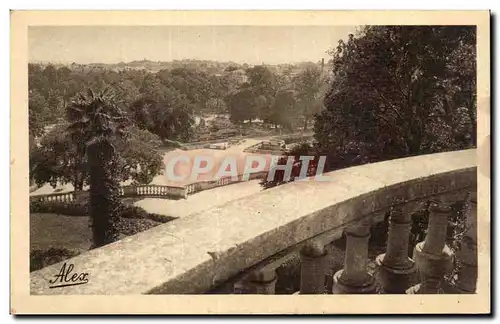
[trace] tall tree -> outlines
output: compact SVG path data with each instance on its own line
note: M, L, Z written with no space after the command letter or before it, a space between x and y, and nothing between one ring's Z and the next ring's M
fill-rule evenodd
M139 127L159 136L162 140L185 141L190 140L193 135L194 118L193 117L193 107L184 95L175 89L167 87L162 87L160 93L150 93L133 102L129 109L135 121Z
M121 159L121 168L120 173L123 181L131 179L137 184L148 184L152 182L154 177L162 172L164 168L163 155L159 153L159 149L162 144L159 136L153 134L146 130L143 130L134 125L128 129L129 136L125 138L117 138L115 145Z
M68 125L62 124L56 126L41 138L39 146L33 149L30 154L31 170L31 176L38 185L42 185L48 183L55 188L59 184L71 183L75 190L83 190L83 186L88 183L88 171L84 144L80 141L76 142L72 140L67 130Z
M288 130L292 130L292 125L296 117L297 113L295 109L295 101L294 92L289 90L290 91L278 91L275 98L269 118L267 121L275 125L279 125Z
M227 105L229 109L230 114L230 118L232 122L239 123L246 121L250 121L258 116L258 111L257 107L255 103L255 95L251 88L247 87L240 90L227 98Z
M246 70L249 85L257 95L273 95L276 91L276 76L264 65L258 65L253 67Z
M304 119L304 130L306 130L310 121L315 115L321 111L322 105L322 90L326 84L324 77L322 76L322 72L317 66L311 66L301 71L294 79L294 83L297 99L297 105L299 108Z
M470 136L449 136L458 124L471 125L476 120L464 120L468 114L460 114L463 118L453 118L462 107L449 104L451 79L457 81L464 72L452 67L452 63L457 61L457 53L464 53L461 49L465 46L470 49L471 57L475 57L475 31L473 27L453 26L369 26L362 29L356 36L350 35L347 42L340 41L336 50L332 51L334 78L325 99L326 110L317 117L315 126L316 138L322 150L332 155L333 159L344 160L341 165L351 164L354 157L360 163L473 146ZM465 105L464 109L470 112L475 112L475 88L468 91L459 90L468 100L459 100ZM475 74L468 71L469 81L475 80ZM470 134L473 130L464 126L462 131ZM455 94L455 98L461 97Z
M206 105L209 99L214 96L213 93L213 86L211 78L205 72L192 68L176 68L170 71L163 70L157 73L162 83L167 87L176 89L180 93L186 96L187 100L192 104L197 112L202 112L206 110Z
M119 180L118 176L119 164L119 157L113 144L113 139L126 135L125 131L126 119L124 112L115 104L115 99L109 89L96 93L89 89L86 93L81 93L67 109L67 118L70 123L69 129L77 146L83 142L88 160L90 180L90 213L94 247L99 247L116 241L119 237L118 227L120 202L119 193Z
M38 90L34 89L29 91L28 98L28 105L29 129L30 135L36 138L43 135L45 126L47 126L49 118L48 106L44 96L43 96Z

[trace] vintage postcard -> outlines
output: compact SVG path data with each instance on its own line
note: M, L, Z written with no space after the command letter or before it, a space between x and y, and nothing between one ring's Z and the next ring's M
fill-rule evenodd
M490 314L490 12L483 11L11 11L11 191L11 314L432 314L441 313Z

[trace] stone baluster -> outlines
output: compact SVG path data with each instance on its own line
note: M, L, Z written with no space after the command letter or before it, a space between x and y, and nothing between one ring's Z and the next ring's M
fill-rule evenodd
M255 271L249 276L248 281L248 292L251 294L266 294L270 295L275 293L275 286L277 279L275 270L267 270L263 270Z
M326 262L327 252L324 245L316 241L310 241L300 250L301 270L300 294L325 294L325 282Z
M444 203L436 203L432 202L429 207L429 216L428 231L425 240L417 244L415 247L413 255L415 261L420 275L421 283L408 289L406 293L415 294L436 294L440 292L441 287L444 276L452 270L453 264L453 254L450 248L446 244L448 221L449 217L452 212L451 206Z
M404 213L401 208L391 210L387 248L387 252L376 257L376 264L378 269L377 273L378 279L382 286L384 293L403 293L416 281L416 272L417 268L414 261L408 257L408 246L412 220L411 213Z
M478 275L477 262L478 255L477 250L477 193L473 192L469 197L467 204L467 228L461 243L460 251L458 253L460 264L460 268L456 284L457 292L465 294L472 294L476 292L477 279Z
M370 227L368 223L363 223L349 228L345 230L346 238L346 244L344 268L336 273L334 277L333 294L367 294L374 293L376 289L375 281L372 275L367 272L368 250L368 244L370 236Z

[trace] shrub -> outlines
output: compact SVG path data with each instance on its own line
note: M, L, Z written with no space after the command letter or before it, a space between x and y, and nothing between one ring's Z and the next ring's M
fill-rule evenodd
M148 213L147 218L154 221L161 223L166 223L173 220L178 218L179 217L167 216L161 214L153 213Z
M120 215L120 217L128 219L148 219L160 223L164 223L168 222L177 218L172 216L166 216L161 214L153 213L149 213L141 207L129 205L127 206L123 206Z
M143 208L136 206L126 206L124 204L121 208L120 217L124 218L133 219L131 218L138 219L143 219L147 218L148 213Z
M121 217L119 222L118 229L120 233L127 236L136 234L154 227L160 224L160 223L154 221L149 219L129 218L125 218Z
M302 142L306 142L307 140L311 138L311 136L299 135L285 135L287 136L283 136L279 139L283 140L286 144L288 144Z
M77 251L69 250L65 248L51 248L45 251L41 250L34 250L30 252L30 272L35 271L40 269L73 257L80 253Z

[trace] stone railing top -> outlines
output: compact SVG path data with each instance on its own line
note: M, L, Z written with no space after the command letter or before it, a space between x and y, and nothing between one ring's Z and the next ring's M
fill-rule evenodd
M87 284L56 289L49 289L49 281L60 272L62 262L31 273L31 294L95 294L202 293L244 270L290 247L335 228L342 228L396 204L427 198L443 193L470 189L476 185L476 150L464 150L381 162L343 169L325 174L333 179L329 182L307 181L298 181L264 191L188 217L181 218L98 249L93 250L66 261L74 265L74 272L89 272Z

